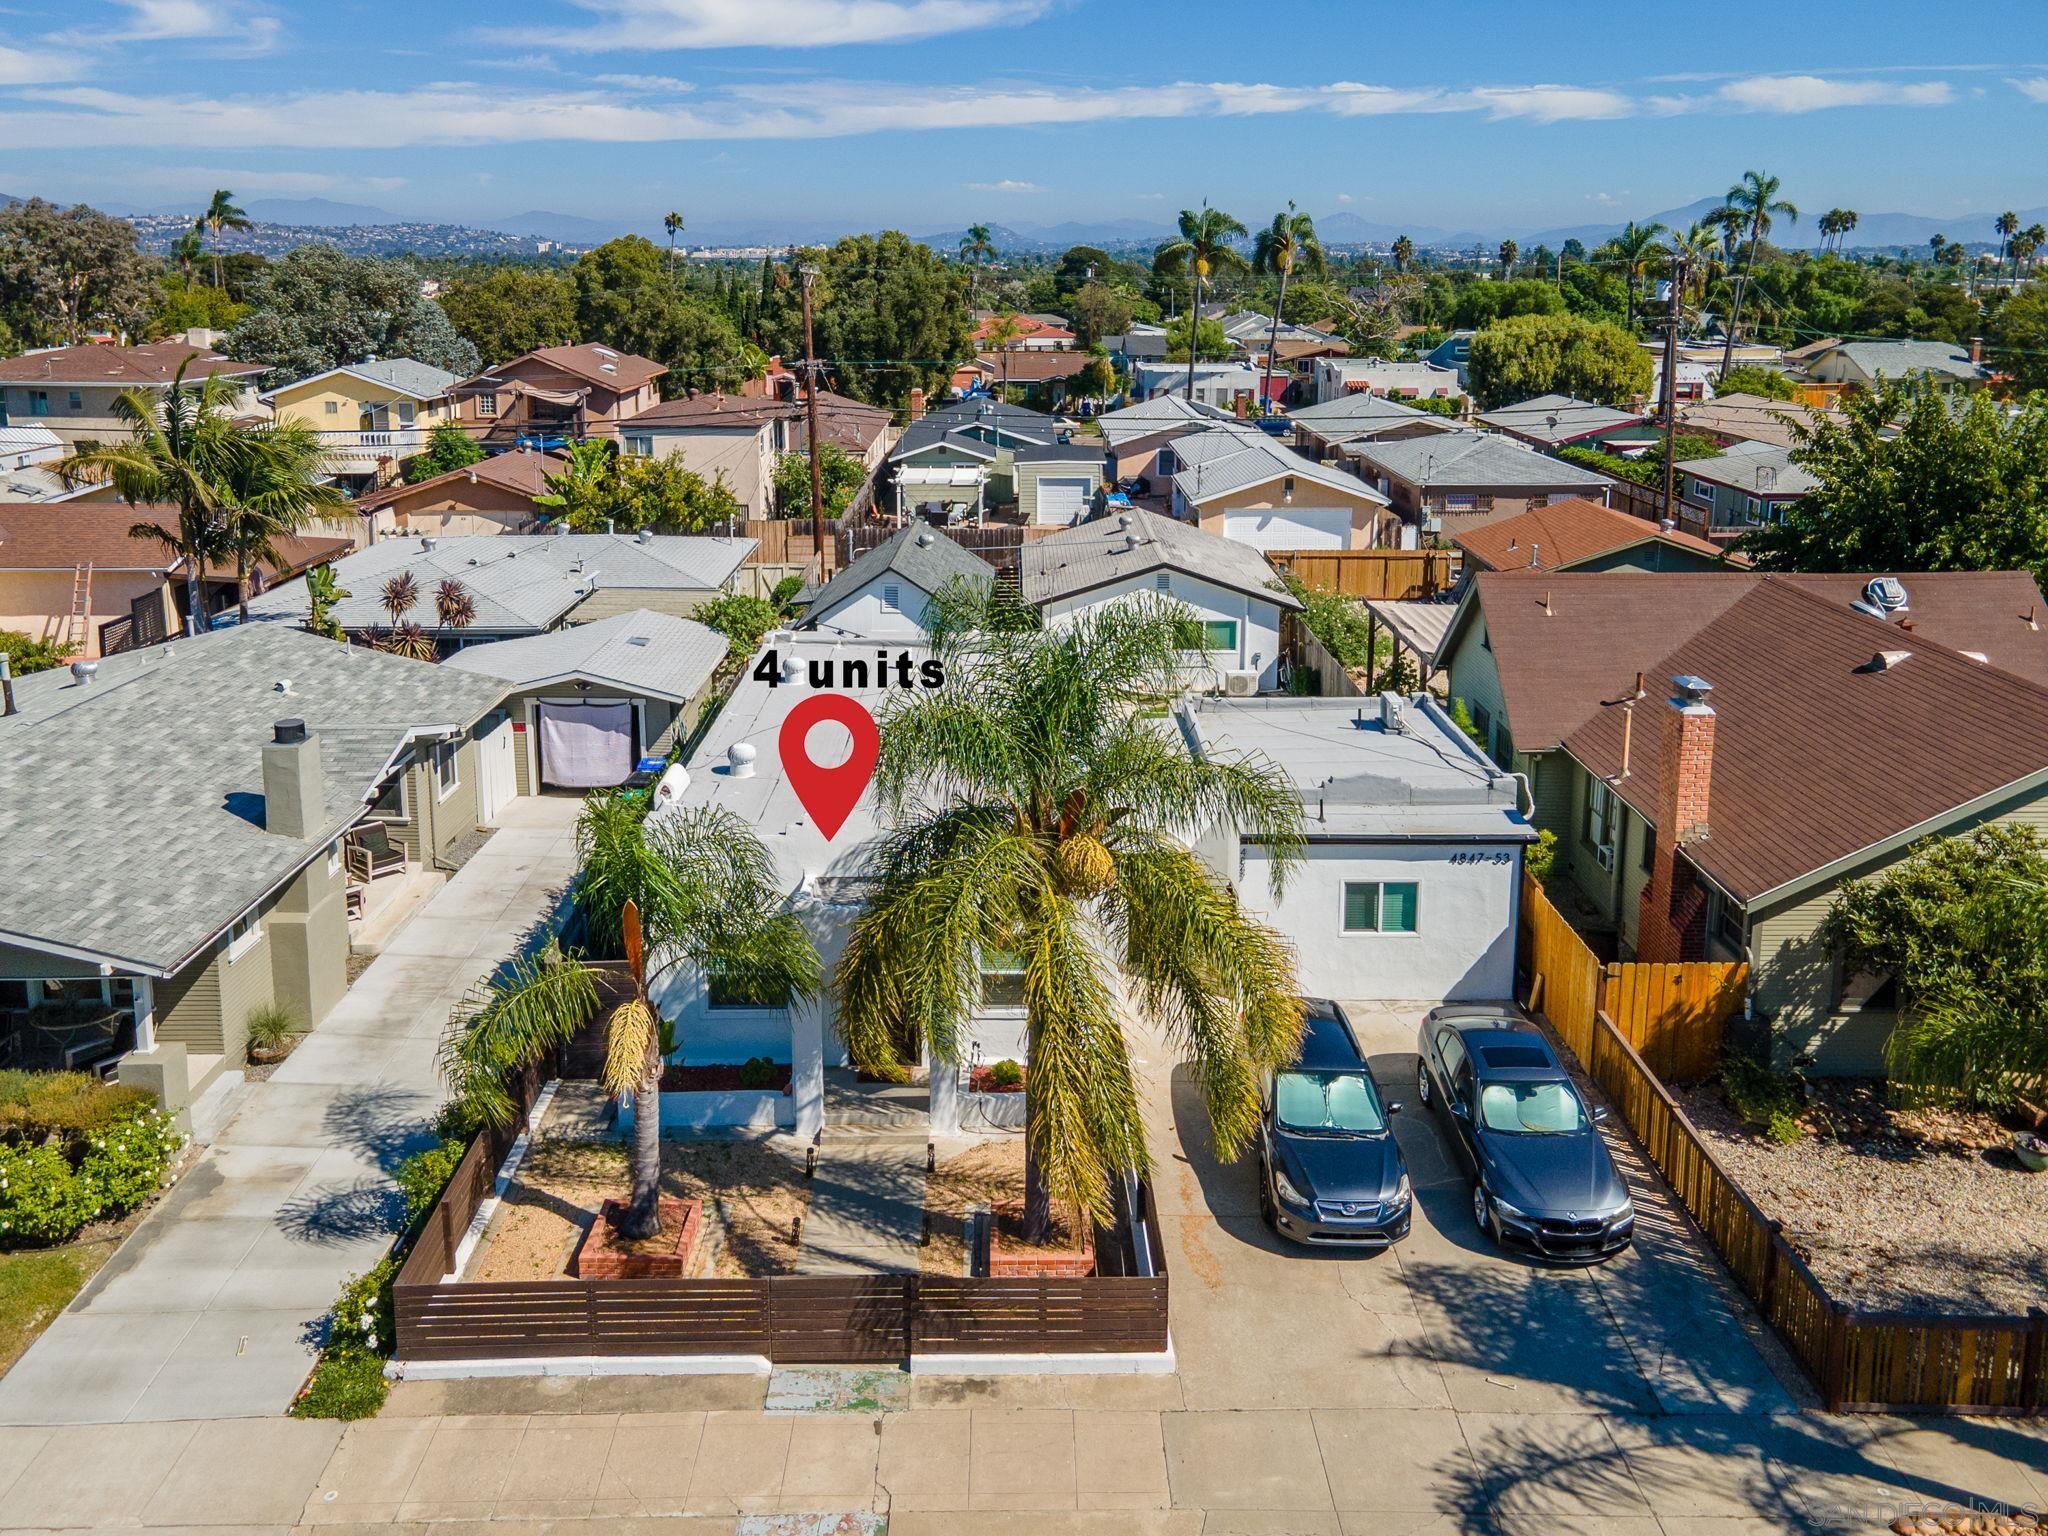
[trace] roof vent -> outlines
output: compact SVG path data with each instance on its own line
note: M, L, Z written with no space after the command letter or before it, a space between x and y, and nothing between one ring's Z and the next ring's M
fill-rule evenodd
M1896 668L1912 655L1911 651L1899 650L1883 650L1874 654L1871 660L1856 670L1866 673L1883 672Z
M306 721L301 717L283 717L274 722L273 739L277 745L294 745L307 739Z
M1902 582L1891 576L1873 577L1866 585L1861 597L1850 605L1853 610L1886 622L1909 607L1907 592Z
M288 678L280 678L273 684L274 692L286 696L293 696L292 681Z
M436 539L432 537L423 537L421 540L421 547L424 552L432 552L436 546Z
M1668 534L1674 531L1677 525L1675 520L1667 516L1659 519L1658 525L1661 532Z
M638 647L645 647L651 644L651 637L643 635L630 636L626 643Z
M915 537L915 543L920 547L930 547L934 541L934 535L929 528L919 530Z
M731 777L743 778L752 776L754 771L753 765L758 751L752 744L745 742L737 742L728 748L727 755L728 772Z
M94 680L99 669L98 661L73 661L69 668L75 683L80 686L89 686Z
M1135 551L1140 542L1135 533L1126 532L1122 541L1122 548L1126 551Z
M651 545L655 535L651 529L643 528L636 535L636 542L642 545Z
M1673 683L1679 692L1679 701L1683 706L1704 705L1714 686L1710 682L1696 675L1680 674L1673 677Z

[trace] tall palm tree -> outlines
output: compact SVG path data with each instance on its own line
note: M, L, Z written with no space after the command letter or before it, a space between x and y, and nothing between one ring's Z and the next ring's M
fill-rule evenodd
M1503 281L1511 277L1520 253L1518 243L1512 239L1504 239L1499 244L1496 254Z
M1404 233L1394 241L1391 247L1391 253L1396 265L1397 273L1405 274L1409 263L1413 259L1415 248L1411 238Z
M229 484L231 441L236 429L230 416L239 390L225 375L210 375L196 384L187 384L182 363L161 400L140 391L125 391L113 401L112 412L128 429L127 440L84 447L57 462L53 471L69 484L108 484L131 506L172 506L177 514L170 523L140 522L131 527L131 536L160 542L183 565L190 627L195 633L209 629L201 578L208 564L228 554L225 511L232 494Z
M1154 271L1170 278L1191 276L1190 343L1187 397L1193 399L1203 287L1211 274L1248 271L1249 263L1233 242L1248 235L1246 227L1237 219L1204 203L1200 210L1181 210L1178 221L1178 235L1155 248Z
M993 262L998 254L991 228L985 224L975 223L968 227L958 244L958 253L961 260L972 268L982 268ZM969 274L969 291L971 304L976 272L971 270Z
M1016 312L1005 310L990 321L983 334L983 346L993 346L1000 353L1002 360L1002 399L1009 400L1010 358L1015 346L1027 335L1027 329Z
M252 227L246 212L235 204L231 191L221 189L214 192L207 208L196 221L195 228L203 228L211 235L215 288L224 288L224 271L220 243L222 233L227 230L246 230Z
M672 210L664 216L663 226L667 234L669 243L668 258L668 271L672 277L675 266L677 238L685 226L682 213Z
M787 908L773 859L750 825L722 808L696 807L641 816L638 805L611 794L588 799L578 824L578 896L595 947L624 957L629 996L609 1015L603 1080L610 1093L636 1103L631 1192L617 1228L628 1239L650 1238L660 1232L660 1077L675 1043L653 1000L654 983L679 965L734 982L752 995L797 1000L817 992L819 957L800 921ZM515 1076L569 1040L598 1008L598 983L607 974L589 959L553 948L517 963L499 980L481 983L455 1011L442 1047L441 1065L452 1094L496 1125L508 1124L516 1108L507 1086Z
M349 498L327 479L326 455L319 432L301 417L238 427L230 434L222 511L222 539L234 562L239 623L248 623L251 572L260 561L282 566L275 541L297 533L318 518L346 516L350 506Z
M1836 237L1836 248L1838 255L1843 248L1847 235L1857 227L1859 220L1858 212L1852 209L1837 210L1838 226Z
M1626 290L1626 321L1632 329L1635 323L1640 280L1659 253L1658 236L1670 232L1659 222L1652 221L1640 223L1629 221L1613 239L1612 244L1616 255L1622 263Z
M1048 1232L1053 1202L1083 1218L1106 1219L1115 1179L1148 1163L1119 994L1170 1031L1203 1095L1221 1154L1233 1157L1255 1133L1260 1075L1292 1057L1302 1025L1291 950L1279 933L1243 913L1230 886L1190 853L1184 838L1226 823L1275 849L1275 882L1301 855L1301 803L1277 767L1264 759L1194 760L1138 706L1180 690L1190 614L1147 594L1050 630L940 627L935 639L975 684L901 699L884 714L875 785L896 820L868 857L868 895L836 970L839 1027L856 1064L889 1064L904 1033L938 1062L957 1067L969 1019L982 1008L982 975L1001 960L1022 971L1027 1033L1025 1230L1034 1241Z
M1728 192L1724 206L1734 217L1729 220L1731 231L1737 231L1747 240L1742 262L1736 274L1736 283L1724 346L1722 377L1732 368L1733 349L1746 288L1752 272L1759 244L1771 231L1774 217L1781 215L1796 224L1799 211L1793 203L1778 196L1781 183L1777 177L1750 169Z
M1284 213L1276 213L1270 225L1260 230L1254 245L1253 267L1258 272L1278 275L1278 288L1273 313L1259 406L1262 415L1271 409L1271 388L1279 328L1290 275L1298 264L1308 275L1319 275L1327 270L1327 260L1309 214L1297 212L1295 203L1290 200ZM1195 333L1191 330L1191 360Z
M1679 285L1681 310L1692 309L1697 313L1721 267L1721 243L1718 230L1706 221L1696 221L1683 235L1673 232L1663 249Z
M191 283L194 267L204 252L204 241L202 231L196 226L181 232L169 250L169 257L187 283Z
M1943 260L1945 249L1949 243L1945 233L1938 232L1930 237L1929 242L1932 260L1937 263Z
M1994 227L2000 238L1998 258L1998 268L2002 273L2013 235L2019 231L2020 226L2016 212L2008 210L2001 213L1995 221Z

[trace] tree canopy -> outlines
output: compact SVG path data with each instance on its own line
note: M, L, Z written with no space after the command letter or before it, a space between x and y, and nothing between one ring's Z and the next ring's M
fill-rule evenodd
M573 269L574 315L580 339L601 341L615 348L651 358L668 368L661 387L672 396L690 387L736 389L743 381L759 375L764 360L742 340L729 315L693 294L668 270L664 253L642 236L617 238L584 254Z
M29 345L74 344L92 329L141 332L157 300L155 281L160 264L138 251L134 226L84 205L63 208L35 197L0 209L0 322Z
M608 439L591 439L571 449L565 467L543 478L548 490L534 500L574 532L637 532L645 528L663 534L694 534L739 516L739 502L722 475L710 482L684 466L679 456L622 457Z
M421 294L419 269L407 263L347 255L331 245L299 246L269 267L254 293L252 310L232 331L226 347L235 358L268 364L273 384L372 358L409 358L467 376L481 367L478 349L456 332L439 305Z
M1653 379L1652 356L1619 326L1559 314L1522 315L1480 328L1470 344L1469 381L1481 407L1491 409L1552 391L1611 405L1626 405L1634 396L1648 394Z
M2003 304L1996 315L1996 360L2012 377L2017 387L2027 390L2048 390L2048 281L2036 280L2023 287Z
M559 271L506 264L479 275L459 277L444 285L438 301L457 331L474 346L486 363L501 363L541 347L574 344L579 338L575 284Z
M867 477L866 464L836 443L828 441L820 443L819 474L825 518L839 519ZM776 508L782 517L808 517L811 509L811 483L808 453L792 452L779 455L774 468L773 486Z
M954 367L971 354L966 273L897 230L848 237L827 248L799 252L798 262L814 264L821 270L814 291L814 328L818 353L829 365L836 389L852 398L897 407L906 405L912 387L934 395L948 384ZM792 274L786 283L778 283L763 315L763 335L785 357L804 356L800 285Z

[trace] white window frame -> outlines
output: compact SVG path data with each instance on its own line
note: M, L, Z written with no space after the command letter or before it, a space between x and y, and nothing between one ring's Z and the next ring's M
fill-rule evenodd
M429 756L429 766L436 787L436 803L445 802L461 785L459 762L459 741L453 738L433 743ZM448 771L446 782L442 779L443 752L445 752Z
M1390 880L1384 879L1346 880L1340 882L1339 931L1342 936L1399 939L1413 939L1421 936L1420 909L1421 881L1417 879ZM1384 889L1390 883L1414 887L1414 925L1407 930L1389 930L1380 925L1379 918L1383 911ZM1355 886L1373 886L1377 892L1374 904L1375 925L1369 928L1351 928L1346 921L1349 903L1349 891Z
M633 458L650 458L654 456L652 434L643 433L623 434L624 457Z
M478 414L482 417L497 417L499 413L498 396L495 391L487 391L478 393L477 400Z
M324 414L331 416L340 415L340 404L338 400L330 398L324 402Z
M331 877L341 873L344 861L342 840L338 839L328 846L326 862L326 873Z
M1610 787L1599 779L1591 779L1589 783L1585 829L1586 840L1594 847L1612 847L1615 819L1615 797Z
M232 965L257 945L263 937L263 928L260 918L252 911L236 921L228 931L228 940L225 950L225 963Z

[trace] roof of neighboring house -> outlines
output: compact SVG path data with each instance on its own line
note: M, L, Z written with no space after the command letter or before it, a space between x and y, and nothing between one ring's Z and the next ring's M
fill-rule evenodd
M970 339L978 345L988 343L999 323L1006 318L1015 323L1018 342L1031 339L1073 341L1075 335L1063 320L1025 313L1019 313L1006 317L994 312L983 312L975 316L975 324Z
M935 594L956 579L992 584L995 574L994 567L940 531L920 522L904 527L836 573L811 599L799 628L813 628L830 610L874 581L893 573L927 594Z
M1475 614L1482 611L1517 749L1539 753L1567 741L1635 672L1652 670L1667 655L1718 619L1761 581L1795 587L1846 611L1873 578L1872 573L1762 575L1751 571L1599 572L1479 571L1467 589L1441 653L1446 658ZM1957 653L1983 655L1992 668L2048 686L2048 607L2029 573L2015 572L1903 573L1909 608L1890 628L1898 645L1922 634Z
M439 633L434 591L444 579L459 582L474 600L475 616L465 632L474 635L535 632L552 628L595 590L626 588L710 593L720 589L756 546L755 539L721 537L611 534L514 534L441 538L389 537L343 558L334 567L339 586L350 594L335 605L332 615L345 630L360 631L393 623L381 600L383 585L402 572L410 572L419 590L413 607L399 619ZM305 609L305 594L298 583L274 589L251 604L252 619L298 618Z
M1400 440L1362 442L1345 445L1345 454L1371 464L1389 474L1422 487L1461 487L1605 488L1605 476L1551 457L1517 440L1488 431L1461 429L1450 433Z
M1038 606L1157 570L1176 572L1292 609L1302 605L1286 591L1271 589L1276 576L1259 552L1245 544L1206 533L1186 523L1139 508L1115 517L1102 517L1023 544L1020 554L1019 587L1023 600Z
M1217 406L1176 395L1164 395L1101 414L1096 419L1104 441L1112 451L1120 451L1132 440L1150 437L1169 428L1203 427L1236 419L1231 413Z
M1318 835L1417 837L1530 841L1537 835L1519 810L1520 784L1484 757L1427 694L1405 701L1405 729L1388 730L1371 700L1361 719L1359 699L1189 699L1177 706L1175 720L1192 750L1209 758L1256 756L1286 774L1306 813L1305 831L1312 842Z
M63 452L63 443L56 433L46 426L20 423L0 427L0 455L28 452L41 452L56 456Z
M1682 474L1761 497L1801 496L1819 486L1819 478L1792 460L1792 450L1763 442L1747 442L1735 445L1714 458L1681 461Z
M1020 349L1007 352L981 352L976 360L988 370L991 378L998 381L1004 379L1006 368L1008 381L1015 384L1058 381L1075 376L1091 364L1092 356L1088 351L1047 349L1031 350Z
M1984 366L1970 362L1966 348L1934 340L1844 341L1807 359L1809 368L1838 352L1866 376L1900 380L1917 374L1934 374L1962 380L1980 380L1989 376Z
M627 419L623 427L671 432L704 431L741 431L779 420L790 421L797 428L799 444L807 442L808 406L802 399L785 400L769 396L741 396L712 392L656 404ZM861 456L888 430L893 416L888 408L867 404L833 392L820 390L817 403L820 428L824 439Z
M359 818L376 785L416 730L468 728L507 691L496 679L352 647L280 626L221 630L104 658L89 686L60 669L16 681L20 713L0 720L7 790L0 798L0 939L63 946L159 975L173 972ZM301 717L319 742L325 813L318 834L302 841L265 830L261 752L278 718Z
M1480 414L1477 420L1493 428L1555 447L1645 421L1642 415L1561 394L1547 394Z
M1824 353L1841 344L1840 338L1827 337L1812 341L1795 348L1786 349L1782 355L1787 362L1803 363Z
M1563 570L1644 543L1658 543L1714 559L1727 558L1727 551L1711 541L1659 525L1580 497L1571 497L1488 523L1457 536L1453 541L1476 570Z
M1391 361L1380 358L1332 358L1321 360L1320 365L1347 383L1353 379L1385 385L1427 385L1437 388L1459 388L1456 371L1425 362L1411 361Z
M181 364L186 366L186 377L196 379L214 374L254 376L267 372L267 365L239 362L185 342L168 341L135 346L95 343L33 351L0 361L0 383L32 385L47 384L125 388L167 386L173 382Z
M556 472L568 462L564 455L521 448L493 455L475 463L411 484L399 483L361 497L354 503L359 512L373 511L423 492L432 492L467 484L484 483L531 498L546 493L545 476Z
M910 424L900 436L890 457L898 461L944 442L964 438L977 441L986 456L992 456L992 443L974 438L978 432L1004 440L1000 445L1013 447L1020 443L1043 444L1057 441L1061 427L1051 415L983 397L947 403Z
M1288 422L1314 430L1320 435L1327 429L1393 422L1412 422L1420 418L1452 424L1447 419L1392 398L1357 391L1330 401L1289 410Z
M1367 482L1341 468L1318 463L1281 444L1259 428L1246 426L1224 426L1177 441L1174 451L1182 466L1174 476L1175 487L1195 505L1249 487L1291 477L1384 505L1388 499Z
M1716 715L1708 797L1709 835L1684 844L1685 857L1726 892L1747 904L1893 839L1933 829L1965 805L2048 772L2048 690L1963 656L1922 633L1904 636L1896 625L1861 615L1791 582L1765 577L1749 583L1743 597L1650 664L1645 710L1662 710L1679 674L1705 678ZM1664 733L1655 717L1634 722L1628 776L1610 780L1625 800L1655 822ZM1621 773L1622 709L1597 709L1564 744L1591 772L1611 776ZM1633 676L1615 677L1610 667L1609 699L1632 688ZM1907 653L1889 665L1872 664L1880 651Z
M462 384L485 389L522 363L533 361L614 391L629 392L666 373L666 367L650 359L592 343L539 348L492 366Z
M459 374L408 358L371 360L343 365L295 380L262 394L261 399L272 402L281 394L339 375L353 376L421 402L439 398L461 380Z
M100 502L55 505L26 503L0 506L0 570L70 570L89 565L96 571L145 571L182 574L184 562L155 538L132 536L130 529L143 522L175 527L176 507ZM352 545L344 538L291 535L272 540L281 560L259 562L255 575L265 582L292 575L345 554ZM233 564L213 563L203 573L208 579L233 579Z
M1825 413L1794 402L1739 392L1680 407L1680 423L1685 429L1791 448L1797 441L1797 425L1812 425Z
M463 647L447 658L443 666L498 678L521 690L580 680L685 705L695 699L728 653L727 637L696 621L641 609L587 624L573 625L546 633Z

